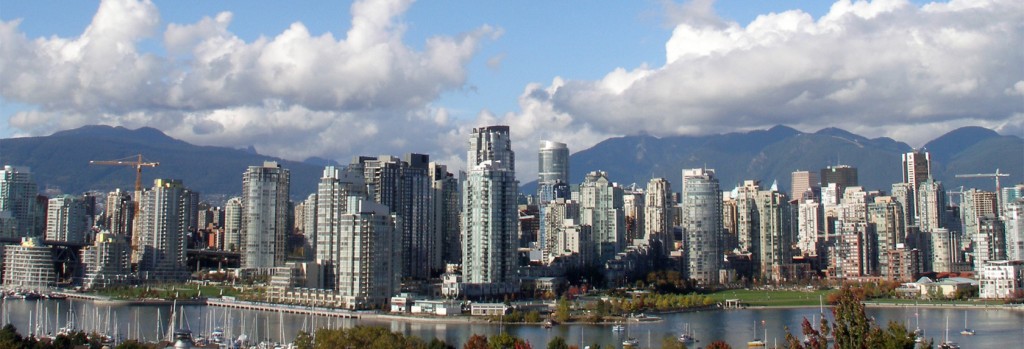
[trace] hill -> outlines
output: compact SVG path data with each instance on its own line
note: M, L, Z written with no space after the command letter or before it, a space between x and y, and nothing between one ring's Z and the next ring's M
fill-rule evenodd
M660 138L644 135L611 138L570 156L571 181L579 182L588 171L605 170L612 180L624 185L634 183L643 188L651 178L664 177L674 184L673 191L680 191L681 169L705 167L715 169L723 190L728 190L746 179L758 179L766 187L777 180L780 190L789 191L791 172L798 170L818 171L829 165L842 164L858 167L860 184L869 189L889 190L892 183L901 181L901 154L913 150L909 145L889 138L869 138L836 128L826 128L813 133L806 133L784 126L777 126L766 130L703 136L676 136ZM1015 136L1003 136L991 130L978 127L967 127L952 131L927 143L925 148L931 153L933 174L948 188L963 186L992 190L995 186L992 180L955 178L956 173L991 173L997 168L1012 175L1002 180L1003 185L1024 182L1024 140ZM522 191L529 193L534 192L537 184L533 181L523 186Z

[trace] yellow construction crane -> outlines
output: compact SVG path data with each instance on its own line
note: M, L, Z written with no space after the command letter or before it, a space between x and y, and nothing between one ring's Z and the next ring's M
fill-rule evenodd
M114 160L102 160L98 161L96 160L88 162L93 165L125 166L133 166L136 170L135 191L139 193L142 189L141 175L143 167L155 167L159 166L159 162L144 162L141 154L140 154L122 159Z
M989 173L967 174L958 174L954 176L957 178L995 178L996 192L999 196L1000 188L1000 177L1007 177L1011 175L1006 173L1001 173L999 169L995 169L995 173Z

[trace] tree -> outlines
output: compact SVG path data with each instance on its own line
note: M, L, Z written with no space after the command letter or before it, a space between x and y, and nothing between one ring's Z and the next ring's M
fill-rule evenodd
M687 347L684 343L680 343L677 339L671 336L667 336L662 338L662 344L661 349L687 349Z
M463 349L490 349L490 346L488 344L488 339L486 336L474 334L467 341L463 346Z
M725 342L721 340L717 340L712 342L706 347L704 348L708 349L732 349L730 345Z
M313 342L312 338L309 333L303 331L299 331L297 335L295 340L295 344L297 349L313 349Z
M148 347L135 340L128 340L126 341L121 343L116 346L115 349L145 349Z
M570 321L570 305L568 299L562 296L557 303L555 314L555 318L558 322L563 323Z
M550 341L549 342L547 346L547 349L568 349L569 347L564 338L560 337L561 336L556 336Z

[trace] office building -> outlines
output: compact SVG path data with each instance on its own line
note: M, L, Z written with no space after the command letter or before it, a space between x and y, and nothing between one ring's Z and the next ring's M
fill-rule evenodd
M819 185L819 175L817 172L809 171L795 171L791 173L791 192L790 197L794 199L801 199L809 192L814 196L814 188Z
M828 184L834 183L838 185L842 188L852 187L858 185L858 173L856 168L846 165L838 165L836 166L828 166L820 171L820 177L821 185L824 189Z
M723 253L719 245L720 239L723 234L722 221L721 199L722 195L714 170L708 169L691 169L682 171L682 193L681 197L682 225L685 253L685 261L683 265L683 278L688 279L693 279L703 285L715 285L719 283L719 271ZM671 233L666 233L667 238L671 240Z
M46 240L67 242L72 243L82 243L86 242L87 234L92 227L91 220L91 216L87 214L87 204L85 198L78 196L62 195L50 199L47 206L47 211Z
M261 166L250 166L243 175L241 206L242 207L241 234L242 257L241 266L246 269L261 269L269 271L272 267L284 266L286 251L285 239L289 229L288 214L290 190L290 171L281 167L277 162L267 161Z
M903 183L911 184L915 190L924 181L931 177L931 161L929 152L918 149L914 149L913 151L902 154L902 169Z
M10 212L10 216L13 220L14 232L8 232L11 238L41 236L43 232L37 220L45 219L45 212L37 200L38 188L32 177L30 170L26 167L17 167L7 165L0 172L0 212Z
M168 282L185 280L189 274L187 267L186 243L188 218L186 208L190 206L194 197L180 180L156 179L153 187L141 193L139 214L137 218L136 231L138 238L138 245L133 247L133 262L138 264L139 278L143 280Z

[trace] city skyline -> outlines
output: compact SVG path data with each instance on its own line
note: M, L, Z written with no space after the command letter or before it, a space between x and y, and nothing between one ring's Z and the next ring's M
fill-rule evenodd
M1014 1L929 3L921 1L743 3L731 1L643 2L579 9L562 4L538 6L361 2L352 5L242 6L232 3L183 6L162 2L105 1L100 4L62 4L59 12L49 3L5 3L0 26L4 42L10 43L0 67L14 78L4 80L2 137L45 134L88 124L149 126L196 144L254 148L262 153L298 161L313 156L342 160L351 154L424 152L453 168L465 168L460 150L461 136L478 125L505 124L514 128L522 178L532 178L536 169L532 145L543 139L563 142L577 152L609 137L645 133L658 136L734 132L785 124L807 132L833 126L890 137L917 146L940 132L966 125L980 125L1013 135L1022 135L1024 74L1020 66L1024 51L1012 43L1020 40L1022 5ZM437 23L455 8L470 14L446 23ZM614 32L595 41L591 35L600 32Z

